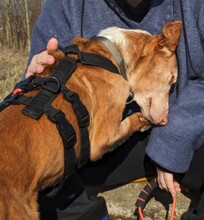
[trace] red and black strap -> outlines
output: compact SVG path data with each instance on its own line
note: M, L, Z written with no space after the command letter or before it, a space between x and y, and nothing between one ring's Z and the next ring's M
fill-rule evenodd
M138 197L135 206L136 204L137 210L139 207L143 210L145 207L149 199L150 195L154 189L156 189L158 186L156 179L156 178L152 180L147 183L141 192Z
M148 182L142 190L137 199L135 204L136 206L135 215L139 217L141 219L139 220L144 220L143 211L146 205L150 199L150 196L154 189L158 188L158 184L156 178ZM176 205L176 197L173 197L172 200L173 201L171 211L170 220L173 220L174 218L175 209Z

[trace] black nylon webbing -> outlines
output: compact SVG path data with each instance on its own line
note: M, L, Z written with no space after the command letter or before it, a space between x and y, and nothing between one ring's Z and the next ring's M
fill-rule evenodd
M54 70L53 76L57 78L60 82L64 84L71 76L76 68L77 67L76 64L77 61L68 57L66 57L62 59L59 64L58 64Z
M78 95L64 86L62 86L62 92L66 100L71 103L72 106L74 111L77 118L79 128L81 137L81 150L80 157L78 165L78 169L79 168L86 164L88 161L90 157L90 145L88 129L89 121L89 114L86 108L81 101Z
M52 76L50 77L32 77L17 84L20 88L21 93L11 93L9 97L0 106L0 110L2 110L10 104L23 104L27 106L22 111L23 114L38 120L44 112L51 121L55 123L57 127L64 144L64 170L64 175L60 182L47 196L51 197L55 196L61 189L65 181L75 170L76 166L74 145L76 140L75 132L71 124L67 121L63 112L53 107L51 103L62 90L67 101L71 103L77 118L80 130L81 138L81 155L78 167L82 166L90 159L90 147L88 130L89 116L87 109L80 100L78 95L65 87L65 84L75 70L77 61L83 64L95 66L103 68L114 73L119 73L117 68L111 61L106 58L96 54L81 52L79 52L78 48L75 44L68 48L71 51L66 50L65 52L79 55L77 60L66 57L60 61L56 67ZM37 88L40 88L38 92L34 97L30 97L22 95L21 92L26 92Z
M105 57L98 54L92 53L83 52L79 51L78 46L73 44L73 45L68 46L63 49L63 51L66 55L69 54L77 54L78 56L78 62L82 63L82 64L94 66L102 68L107 70L111 72L119 74L119 71L117 67L113 64L111 60L110 60Z
M104 68L109 71L115 73L119 74L118 68L108 59L97 54L93 54L84 52L79 54L79 58L82 64L90 65L99 67Z
M64 173L63 177L57 185L49 192L47 194L48 197L53 197L60 191L63 186L64 183L68 177L72 175L75 170L76 159L74 146L76 142L76 136L75 131L72 126L66 118L64 113L61 110L57 109L50 105L47 105L44 110L49 119L54 123L55 123L58 129L60 135L63 141L64 147L65 148L64 153Z
M22 113L37 120L41 117L44 112L44 108L47 103L51 103L54 99L55 97L52 92L45 90L42 89L41 91L40 89L36 96L31 99L27 106L23 109L22 108Z
M158 183L157 183L156 179L152 179L154 180L149 181L145 186L139 195L135 205L136 205L137 209L139 207L141 207L142 211L145 208L146 204L147 203L149 198L150 198L150 195L154 189L158 187Z
M52 102L55 98L58 93L58 91L53 91L52 87L53 85L53 81L51 81L52 85L49 86L49 82L47 82L47 85L42 86L36 96L34 96L32 100L30 102L22 111L22 113L35 119L39 119L42 115L44 112L45 105ZM61 60L55 69L53 74L53 78L50 79L56 79L56 83L65 83L69 78L72 74L76 67L75 63L76 63L74 60L67 57L65 57L65 58Z

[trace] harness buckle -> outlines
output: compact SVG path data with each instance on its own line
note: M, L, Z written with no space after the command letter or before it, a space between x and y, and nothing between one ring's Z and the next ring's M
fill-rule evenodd
M68 121L65 116L64 112L58 110L53 113L55 114L48 114L49 119L53 122L55 123L62 138L64 143L66 144L64 144L68 150L70 148L76 143L76 137L75 132L72 126Z
M72 148L76 142L76 137L75 133L72 133L66 140L65 148L68 149Z
M32 75L33 76L30 76L27 78L19 82L15 85L14 90L17 89L22 89L22 91L25 91L28 85L30 85L30 84L36 76Z
M19 96L19 93L18 93L14 95L13 92L7 96L3 101L4 104L8 104L12 103L13 104L17 103L17 100Z
M47 78L46 78L42 84L42 88L46 90L56 94L57 93L58 93L61 87L60 81L55 77L49 77Z
M74 108L75 114L77 115L78 123L79 127L85 127L89 125L89 114L87 110L83 104L80 100L78 94L70 90L65 87L62 87L62 92L64 95L65 99L71 103L73 108Z
M89 115L85 112L84 111L85 115L81 115L80 119L82 120L78 120L79 126L81 127L85 127L89 125Z
M62 48L61 49L65 55L65 56L69 54L78 54L79 53L79 49L77 45L73 44L74 45L70 45L66 47Z

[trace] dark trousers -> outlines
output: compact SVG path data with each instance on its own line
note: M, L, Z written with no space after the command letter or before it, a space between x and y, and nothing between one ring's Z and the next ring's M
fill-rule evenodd
M145 149L148 139L149 132L140 133L138 132L125 143L113 151L104 155L102 159L96 162L90 162L82 168L67 181L62 191L53 199L49 199L42 194L39 196L39 200L41 216L41 220L63 220L67 219L72 220L78 220L93 206L93 202L87 194L84 186L100 186L98 189L102 191L122 185L130 182L133 180L146 176L156 175L155 167L149 158L145 154ZM204 145L195 154L193 158L188 172L184 175L179 175L179 181L186 186L193 190L197 191L202 190L204 179L204 174L203 170L204 166ZM204 207L198 209L200 214L204 208ZM199 170L201 174L197 174ZM94 195L97 195L97 190Z
M189 172L185 173L181 179L181 184L188 187L188 188L194 192L195 192L200 195L197 206L191 207L191 205L189 209L187 212L182 215L181 220L204 220L204 170L204 144L200 149L195 152L188 171Z
M204 220L204 192L202 192L200 200L198 206L195 208L191 208L181 216L181 220Z
M82 181L85 185L100 185L104 187L114 187L114 185L123 184L127 183L135 179L156 174L154 166L149 158L145 154L145 149L148 139L148 132L142 133L138 133L133 136L125 143L113 151L104 155L102 159L98 161L89 163L80 170L79 169L79 174Z
M42 193L40 194L39 199L41 218L41 220L63 220L67 219L72 220L77 220L93 206L94 202L94 198L90 198L85 189L84 186L101 186L97 189L101 189L103 192L107 188L113 188L127 183L135 179L156 174L155 169L151 161L145 154L145 148L149 134L148 132L140 133L138 132L125 143L113 151L104 155L102 159L96 162L90 162L69 178L63 189L55 198L49 199Z
M96 197L92 199L89 198L80 179L77 174L73 174L68 181L64 187L63 190L58 193L56 197L52 198L47 198L44 194L40 194L39 198L40 210L40 220L79 220L81 219L86 220L90 219L95 220L103 219L98 217L107 214L107 210L104 199ZM91 215L91 218L87 217Z

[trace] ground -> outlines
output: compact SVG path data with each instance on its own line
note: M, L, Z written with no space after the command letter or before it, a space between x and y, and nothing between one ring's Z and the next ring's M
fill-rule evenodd
M146 183L145 181L141 183L131 183L126 185L100 194L100 196L103 196L106 200L109 214L111 215L111 220L128 220L135 219L133 214L135 210L135 202L140 192ZM9 49L2 49L0 56L0 69L1 67L0 76L0 101L7 95L11 92L14 85L21 79L27 60L28 54L23 51L7 50ZM167 192L161 192L160 190L156 190L153 195L155 196L150 201L147 205L144 211L145 219L148 220L162 220L166 219L167 210L166 210L168 202L170 199ZM181 214L187 210L190 204L193 206L196 204L198 196L192 193L188 193L184 191L184 193L179 193L177 197L177 202L175 214L175 220L180 219Z
M125 220L126 218L130 220L136 219L133 214L135 210L135 203L138 196L144 186L147 182L142 182L138 183L131 183L121 187L105 192L101 194L106 200L107 205L109 214L119 216L113 219L117 220ZM157 189L152 194L153 197L148 203L144 210L145 220L159 220L170 219L166 218L167 212L168 207L171 211L171 204L168 203L172 201L168 193ZM188 210L189 206L194 207L198 201L199 195L191 192L186 192L186 188L183 192L178 194L176 199L176 203L175 216L174 220L179 220L182 214L183 213ZM170 215L170 210L169 213Z

